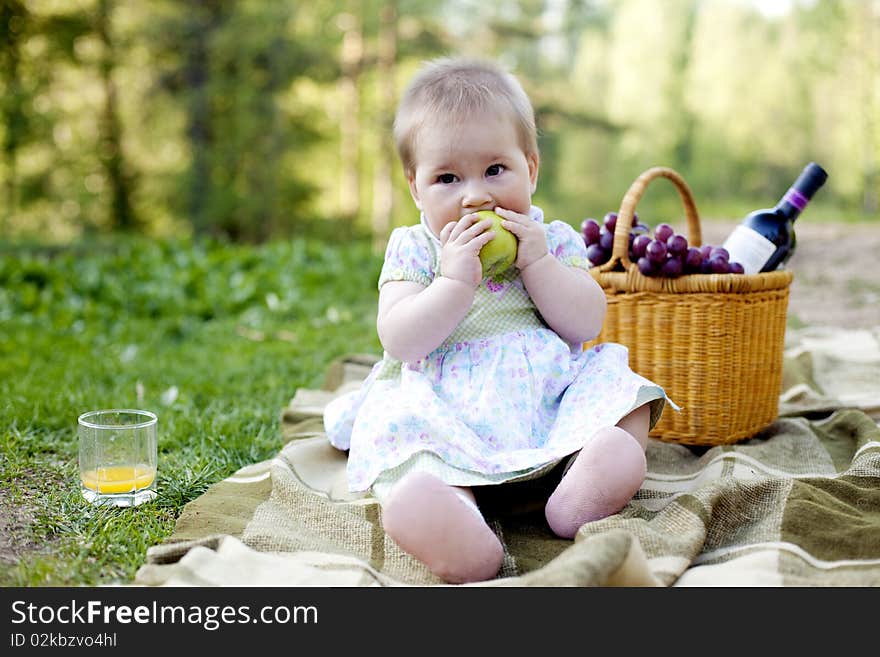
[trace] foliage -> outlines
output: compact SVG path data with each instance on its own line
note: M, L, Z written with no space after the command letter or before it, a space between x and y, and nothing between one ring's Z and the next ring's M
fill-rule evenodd
M521 77L536 106L543 163L536 201L551 215L573 223L616 207L629 184L645 168L663 163L684 173L707 215L733 206L738 214L776 200L807 160L817 160L832 174L821 195L840 213L872 216L878 209L880 133L880 18L876 3L793 0L787 12L768 16L742 0L526 0L492 4L473 0L270 3L244 1L122 3L111 0L42 3L0 0L0 236L39 235L57 242L122 228L152 235L210 235L251 242L306 233L305 216L376 234L380 242L393 225L412 222L413 208L387 136L396 96L421 61L445 53L495 57Z
M272 456L281 445L279 413L298 387L319 387L328 361L347 352L378 352L375 330L376 282L381 261L363 241L340 246L314 240L273 241L258 247L234 245L214 240L168 241L123 238L56 249L37 247L4 252L0 258L0 403L0 505L4 522L4 550L0 557L0 585L92 585L130 581L149 547L168 535L185 504L240 467ZM133 406L153 410L159 415L159 498L135 509L93 509L81 499L77 482L76 417L87 409Z
M81 243L58 250L12 251L0 261L0 318L25 323L51 322L58 328L75 326L78 321L111 321L121 314L146 319L186 318L206 320L239 316L249 323L262 323L270 316L275 320L292 320L322 315L330 297L335 304L353 304L363 297L365 286L374 283L379 273L362 265L372 257L368 243L356 242L344 247L312 239L298 239L270 242L256 249L215 240L152 240L132 239L108 239L92 244ZM352 272L359 272L358 280L336 291L323 288L328 281L342 280Z

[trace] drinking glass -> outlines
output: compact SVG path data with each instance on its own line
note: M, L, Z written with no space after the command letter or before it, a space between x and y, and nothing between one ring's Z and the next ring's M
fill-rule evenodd
M130 409L89 410L78 417L79 453L79 470L82 494L87 501L97 504L110 504L118 506L135 506L156 498L157 452L157 416L150 411Z

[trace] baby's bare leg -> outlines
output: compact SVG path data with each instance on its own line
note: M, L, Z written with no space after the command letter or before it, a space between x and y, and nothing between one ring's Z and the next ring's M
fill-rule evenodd
M643 405L627 415L615 426L599 430L582 450L548 500L545 510L545 516L552 530L561 537L572 538L583 524L614 514L625 506L642 485L646 471L645 448L647 444L650 415L649 406Z
M498 573L503 557L503 549L499 540L485 522L474 501L474 497L469 489L454 487L427 473L415 472L404 477L392 490L383 507L382 518L385 531L402 549L424 563L435 574L451 584L491 579Z
M631 412L619 421L616 426L622 428L637 440L644 451L647 447L650 419L650 404L644 404Z

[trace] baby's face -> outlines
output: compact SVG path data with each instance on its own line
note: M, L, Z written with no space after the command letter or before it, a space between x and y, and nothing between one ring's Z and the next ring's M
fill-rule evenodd
M524 214L528 214L538 175L538 158L536 154L527 156L522 150L512 120L487 115L479 119L447 124L441 122L421 127L414 152L415 170L409 180L410 190L418 208L423 212L432 231L437 237L445 224L456 221L466 214L482 210L491 210L498 206Z

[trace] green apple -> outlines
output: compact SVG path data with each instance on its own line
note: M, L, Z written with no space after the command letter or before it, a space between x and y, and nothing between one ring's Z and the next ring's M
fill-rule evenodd
M493 223L490 229L496 233L493 239L486 243L479 252L479 256L482 266L483 277L497 277L509 268L516 259L518 242L514 234L501 226L502 217L494 212L486 210L477 213L481 221L487 219L491 219Z

